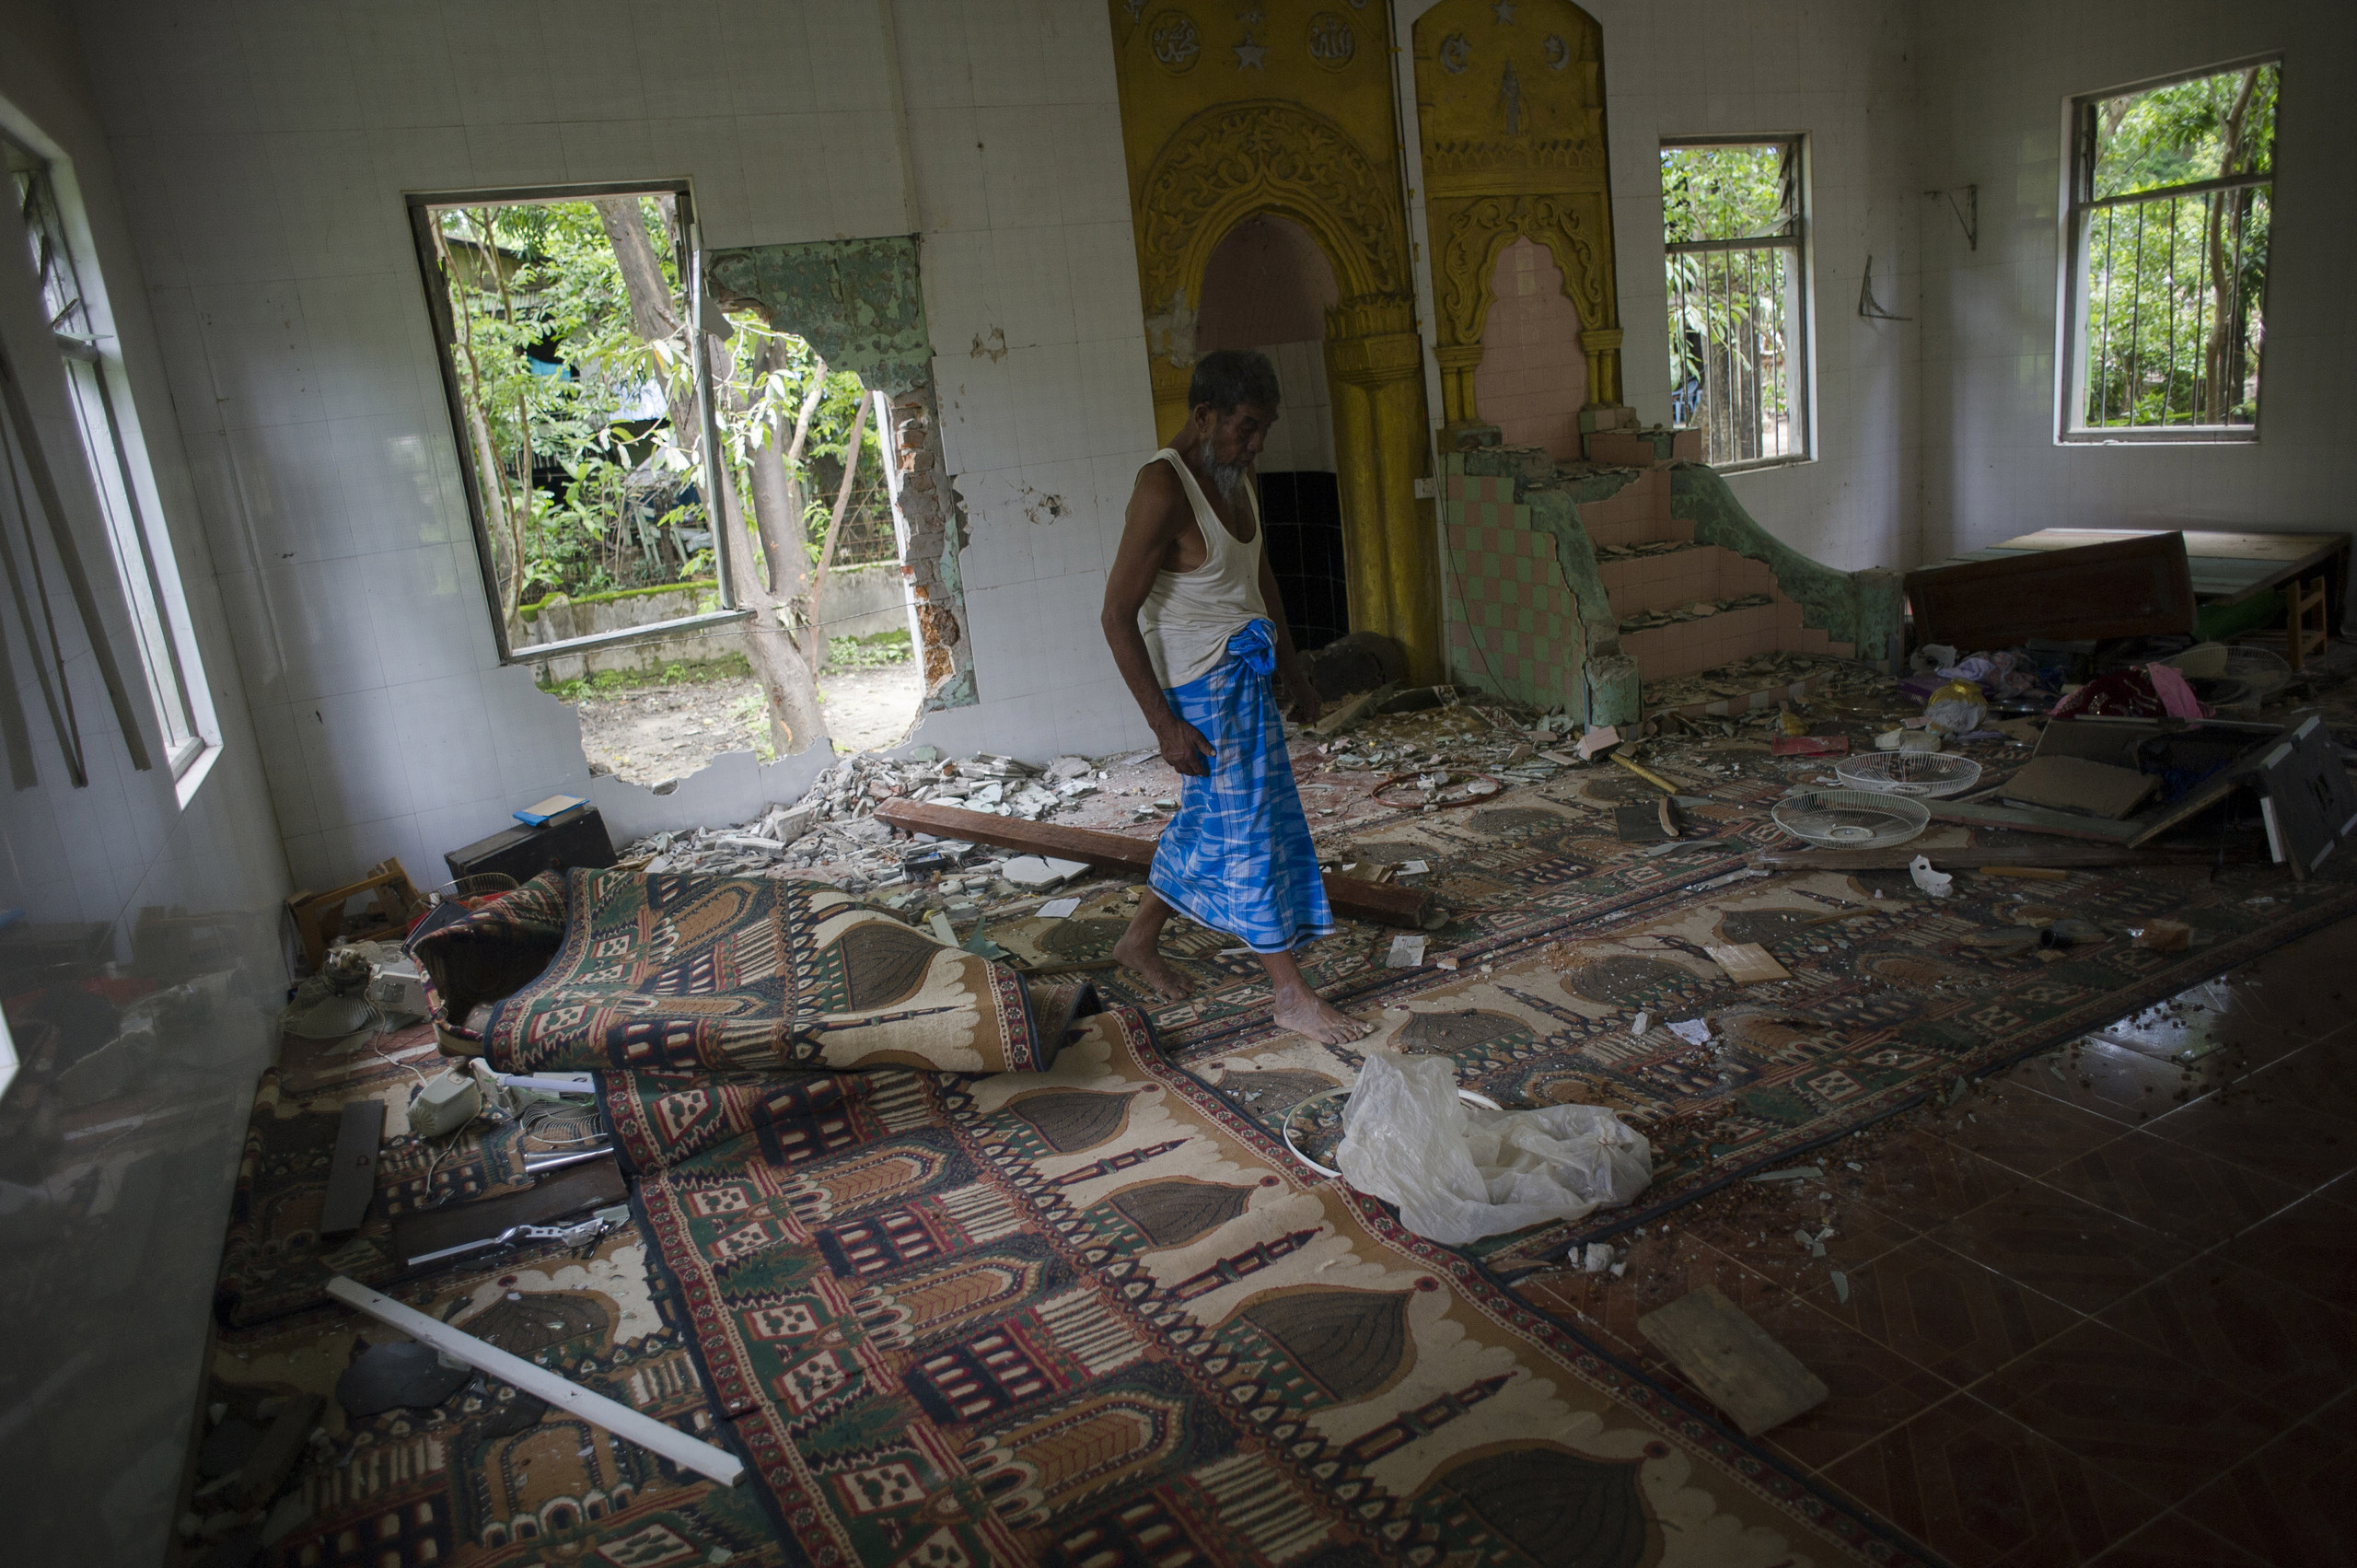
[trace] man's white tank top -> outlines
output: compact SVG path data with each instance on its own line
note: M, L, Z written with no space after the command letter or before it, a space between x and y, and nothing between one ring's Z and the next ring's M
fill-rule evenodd
M1189 572L1160 571L1139 613L1139 626L1159 683L1166 691L1184 686L1215 668L1224 658L1228 640L1253 619L1270 619L1260 590L1260 570L1266 532L1251 486L1247 485L1255 533L1249 543L1237 540L1211 505L1188 464L1173 449L1164 448L1155 455L1175 469L1190 500L1207 552L1204 563Z

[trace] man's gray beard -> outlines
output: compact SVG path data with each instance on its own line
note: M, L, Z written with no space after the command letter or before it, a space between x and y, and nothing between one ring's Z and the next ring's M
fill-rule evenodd
M1206 459L1205 470L1224 497L1231 504L1237 503L1242 498L1248 475L1248 465L1223 463Z

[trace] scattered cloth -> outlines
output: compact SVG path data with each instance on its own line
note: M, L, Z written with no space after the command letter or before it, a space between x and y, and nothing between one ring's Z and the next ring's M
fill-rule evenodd
M1343 1112L1344 1137L1335 1157L1343 1179L1361 1191L1399 1204L1402 1225L1428 1239L1453 1246L1550 1221L1576 1221L1601 1207L1625 1204L1643 1191L1651 1177L1651 1144L1606 1108L1571 1103L1511 1112L1469 1106L1458 1097L1452 1062L1443 1057L1404 1057L1379 1051L1368 1054Z

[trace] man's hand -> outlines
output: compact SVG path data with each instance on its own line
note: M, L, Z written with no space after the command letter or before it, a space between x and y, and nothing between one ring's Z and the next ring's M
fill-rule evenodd
M1215 757L1215 749L1197 728L1174 717L1165 726L1156 726L1155 732L1162 759L1184 777L1208 777L1210 761Z

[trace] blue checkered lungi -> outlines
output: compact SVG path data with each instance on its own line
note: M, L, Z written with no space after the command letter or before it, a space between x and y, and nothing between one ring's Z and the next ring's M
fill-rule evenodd
M1232 934L1258 953L1284 952L1335 928L1285 747L1281 715L1271 687L1276 651L1271 622L1255 618L1229 640L1225 660L1203 677L1165 693L1175 714L1202 732L1215 749L1207 778L1183 778L1180 807L1156 845L1149 882L1167 903L1206 927Z

